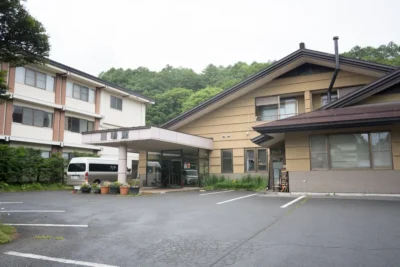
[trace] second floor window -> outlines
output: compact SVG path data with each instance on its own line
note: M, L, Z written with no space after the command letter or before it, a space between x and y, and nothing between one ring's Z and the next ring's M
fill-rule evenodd
M23 125L28 125L40 127L46 127L51 128L52 126L52 122L53 114L51 113L40 110L29 108L28 107L14 106L13 117L13 122L20 123L25 124Z
M278 96L272 96L270 97L266 97L256 98L256 115L258 121L268 121L272 120L283 119L292 116L297 115L298 111L298 106L296 98L282 98Z
M80 133L88 131L92 131L94 127L94 122L83 119L72 117L66 117L65 122L65 130L67 130L73 132Z
M17 67L16 70L16 76L15 78L17 83L21 83L24 84L41 89L53 92L54 90L55 77L48 75L45 73L31 69L22 67Z
M122 110L122 99L120 98L118 98L114 96L110 96L110 107L114 109Z
M67 96L84 101L91 103L95 103L95 90L89 88L78 84L72 83L74 84L68 83L67 86Z
M327 94L323 95L322 94L321 101L321 107L327 105L328 103L328 101ZM337 93L331 93L331 102L332 102L338 99L338 97Z

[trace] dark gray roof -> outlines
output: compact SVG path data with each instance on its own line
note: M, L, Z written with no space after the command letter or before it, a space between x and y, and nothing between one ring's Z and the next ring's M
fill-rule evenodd
M334 109L322 110L318 110L301 114L280 120L277 120L253 127L253 129L261 134L293 132L315 130L342 128L351 128L363 126L369 126L389 124L400 121L400 102L393 102L389 103L384 103L365 105L354 106Z
M104 80L97 77L84 72L68 66L50 59L48 59L50 65L60 68L84 77L109 86L126 93L148 100L148 101L155 102L155 100L141 94L128 89L122 87Z
M320 60L326 61L331 63L335 63L335 55L307 49L299 49L278 61L275 62L266 68L235 85L228 89L201 103L195 107L183 113L160 126L163 128L168 128L181 121L197 113L203 109L238 91L250 84L294 61L300 58L305 57L314 58ZM392 66L366 61L340 56L340 64L384 73L389 73L398 68Z

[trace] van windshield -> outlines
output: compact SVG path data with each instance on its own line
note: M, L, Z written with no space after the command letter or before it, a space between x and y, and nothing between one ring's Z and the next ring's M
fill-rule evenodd
M84 163L70 163L68 168L68 172L84 172L86 169L86 164Z

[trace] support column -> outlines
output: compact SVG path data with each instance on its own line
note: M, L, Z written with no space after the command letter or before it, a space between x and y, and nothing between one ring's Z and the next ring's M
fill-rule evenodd
M118 146L118 155L119 153L118 160L118 182L122 183L126 183L127 177L127 148L125 144Z

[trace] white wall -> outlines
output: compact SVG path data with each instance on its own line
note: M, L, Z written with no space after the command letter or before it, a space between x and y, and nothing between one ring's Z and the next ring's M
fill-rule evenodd
M142 103L138 102L114 93L111 94L107 91L103 89L101 92L101 99L100 112L105 118L100 123L108 124L120 127L126 127L143 126L144 124L143 116L142 112L146 109L142 107ZM122 107L122 111L116 109L110 108L110 96L112 95L121 98L123 102Z
M15 89L14 93L20 95L21 95L39 100L51 103L55 103L55 93L34 87L23 84L17 83L15 83Z
M67 143L77 144L81 144L82 135L79 133L72 132L68 131L64 131L64 142Z
M95 113L95 104L84 101L77 99L72 98L70 97L66 97L66 106L74 109L83 111L88 112Z
M28 138L32 139L41 140L52 141L52 138L53 132L52 128L40 127L33 126L20 124L21 123L12 123L12 125L11 136Z

